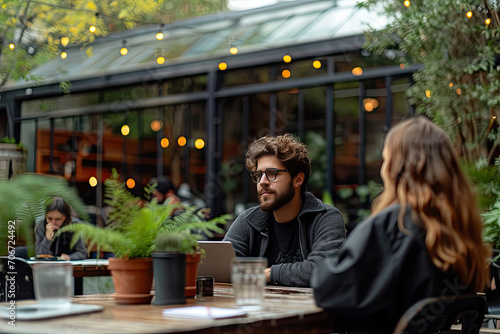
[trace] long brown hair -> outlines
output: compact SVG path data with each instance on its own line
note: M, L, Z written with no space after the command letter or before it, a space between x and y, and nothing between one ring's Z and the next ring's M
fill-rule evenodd
M459 278L460 282L480 292L489 285L488 260L491 255L491 248L482 242L482 223L474 190L461 170L457 157L450 141L439 127L424 117L419 116L402 122L392 128L387 135L384 150L386 154L381 174L384 181L384 190L374 203L372 213L373 216L392 204L398 203L402 206L398 223L400 230L404 231L402 219L408 205L419 215L426 233L425 244L434 264L444 272L454 272Z

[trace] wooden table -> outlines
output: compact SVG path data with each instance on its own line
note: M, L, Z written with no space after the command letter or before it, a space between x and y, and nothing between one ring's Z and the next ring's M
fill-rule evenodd
M96 304L104 306L104 311L95 313L33 321L17 321L16 327L7 326L7 320L0 319L0 332L19 333L173 333L179 332L188 333L320 333L332 333L333 322L331 317L322 309L316 306L313 298L312 289L304 288L266 287L264 306L261 310L248 311L248 315L244 317L214 320L206 320L166 317L162 316L162 310L168 308L200 305L222 307L236 308L231 284L216 284L214 291L214 297L206 297L200 300L193 298L187 299L187 304L163 306L155 305L115 305L112 295L92 295L78 296L72 299L72 303Z

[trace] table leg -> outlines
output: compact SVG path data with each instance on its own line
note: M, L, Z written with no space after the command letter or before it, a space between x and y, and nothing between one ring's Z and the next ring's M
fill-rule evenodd
M83 295L83 277L74 277L74 295Z

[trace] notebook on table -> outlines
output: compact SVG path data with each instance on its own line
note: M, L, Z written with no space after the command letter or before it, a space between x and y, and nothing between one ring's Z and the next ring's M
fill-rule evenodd
M205 257L201 259L201 261L198 267L198 276L214 276L215 282L222 283L231 283L231 259L236 257L232 244L228 241L197 241L200 248L205 250Z

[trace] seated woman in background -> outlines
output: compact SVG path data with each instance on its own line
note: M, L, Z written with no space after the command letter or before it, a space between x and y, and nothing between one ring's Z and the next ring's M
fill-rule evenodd
M384 185L384 190L374 203L371 216L354 229L345 242L337 258L328 260L312 274L311 282L317 304L335 315L336 324L342 323L349 333L392 333L401 315L415 302L428 297L483 291L487 287L489 279L488 262L492 250L482 242L482 224L474 191L461 170L452 145L442 130L436 125L424 117L417 117L402 122L391 129L387 135L383 151L383 164L380 172Z
M83 242L80 238L73 247L70 247L73 233L69 232L62 233L56 238L55 233L62 227L72 223L71 210L69 204L59 197L54 197L47 205L45 209L45 217L43 221L37 224L35 228L36 240L36 256L43 255L50 255L59 257L64 260L79 260L87 258L87 250Z

